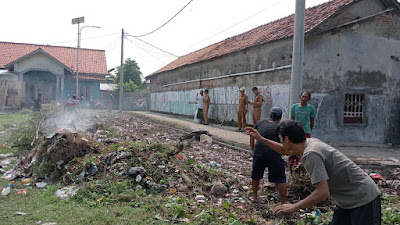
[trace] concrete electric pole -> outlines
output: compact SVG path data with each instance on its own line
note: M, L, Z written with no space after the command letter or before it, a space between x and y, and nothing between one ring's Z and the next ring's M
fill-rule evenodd
M305 0L296 0L295 17L294 35L293 42L293 50L291 78L290 97L290 108L294 104L299 102L299 96L302 90L303 71L304 53L304 46L305 24Z
M119 110L122 111L123 109L123 77L124 69L123 71L124 61L124 55L123 57L124 49L124 29L122 29L121 46L121 58L120 75L120 82L119 99Z

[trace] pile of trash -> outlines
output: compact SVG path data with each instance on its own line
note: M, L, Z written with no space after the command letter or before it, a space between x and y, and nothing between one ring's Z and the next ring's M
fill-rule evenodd
M97 152L97 151L88 140L78 133L56 133L46 137L42 143L33 148L29 154L21 159L11 172L9 171L5 178L9 180L12 180L16 178L25 178L33 176L40 179L47 180L51 182L58 182L60 178L68 172L66 165L80 157L84 156L87 154Z

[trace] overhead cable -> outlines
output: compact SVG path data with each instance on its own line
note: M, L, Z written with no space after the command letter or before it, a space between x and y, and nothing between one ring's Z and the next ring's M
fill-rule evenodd
M134 35L131 37L135 37L137 38L147 36L157 31L166 25L171 21L187 7L193 0L190 0L184 7L179 10L176 14L163 24L157 28L150 32L144 34L138 35Z

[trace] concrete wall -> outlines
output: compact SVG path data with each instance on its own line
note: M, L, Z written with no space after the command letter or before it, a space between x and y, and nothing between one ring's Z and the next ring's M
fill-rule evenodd
M196 98L197 93L199 93L200 89L194 89L196 90L178 91L174 91L158 93L150 93L151 101L150 110L185 115L194 115L197 109ZM237 122L237 113L239 93L239 88L234 86L232 87L218 87L209 90L210 99L211 103L209 111L209 118L219 121L233 121ZM289 85L268 85L266 86L258 86L264 100L262 107L262 119L266 119L269 118L269 111L272 106L278 106L282 108L284 113L284 118L289 118ZM251 90L252 87L248 86L245 92L251 102L254 98L254 95ZM249 111L246 116L249 124L252 124L252 108L249 104Z
M317 110L316 124L312 135L326 141L345 142L400 143L400 62L394 57L400 57L400 17L393 12L382 13L367 19L362 18L382 12L384 8L378 0L364 0L351 5L316 28L314 32L308 34L305 41L305 61L303 87L313 93L311 103ZM270 105L282 106L288 116L288 101L290 78L290 69L279 69L261 73L256 71L271 68L277 68L291 64L292 44L292 39L285 39L249 48L245 50L162 73L150 77L151 101L151 110L180 114L192 115L197 107L193 104L196 94L201 87L210 89L211 102L210 117L219 121L223 120L236 121L238 87L247 86L246 94L253 100L250 90L252 86L259 86L264 93L271 93L271 97L264 96L264 99L272 99L272 103L266 102L263 108L262 118L267 118ZM346 93L353 94L365 94L364 115L364 120L362 124L344 124L344 105ZM190 82L192 80L222 76L249 71L249 74L213 80ZM358 19L362 20L343 26L341 25ZM277 91L284 93L283 97L276 95ZM251 111L246 118L251 122ZM186 81L190 83L178 84Z
M400 50L400 20L398 16L392 13L387 13L380 16L344 27L334 33L327 33L314 37L306 39L305 46L304 88L316 93L312 103L317 107L319 112L316 121L316 126L313 132L316 136L325 140L336 141L357 141L381 143L400 143L400 62L393 60L390 56L399 56ZM358 93L366 95L365 109L367 109L364 124L347 124L343 123L344 103L346 93Z
M123 98L124 96L123 105L124 110L135 111L145 111L149 110L150 104L150 93L130 92L126 92L128 93L124 93Z

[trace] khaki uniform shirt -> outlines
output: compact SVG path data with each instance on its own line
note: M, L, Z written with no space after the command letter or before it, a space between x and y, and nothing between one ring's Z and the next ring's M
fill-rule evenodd
M208 106L210 103L210 99L209 95L205 95L203 101L203 105L204 105Z
M262 102L261 103L262 105L263 98L261 94L258 94L254 99L254 103ZM253 108L259 108L262 106L260 105L253 105Z
M242 95L244 96L240 96L239 99L239 104L238 111L245 111L246 109L246 105L248 102L248 96L246 95Z

